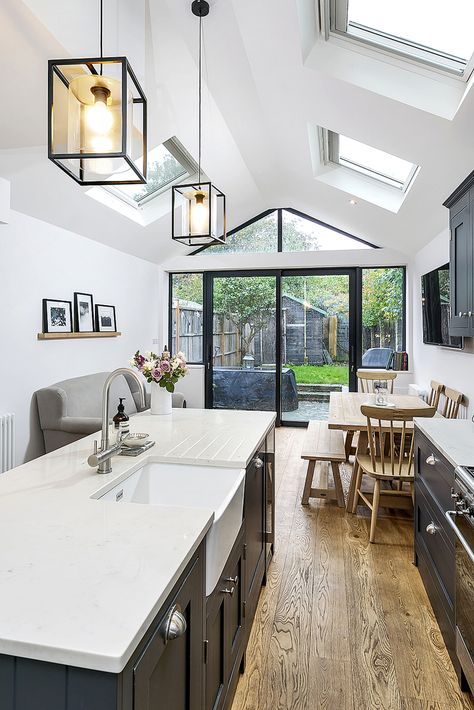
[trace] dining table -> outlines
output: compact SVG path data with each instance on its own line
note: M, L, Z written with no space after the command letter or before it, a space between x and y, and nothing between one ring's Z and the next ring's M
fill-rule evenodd
M367 447L367 418L361 413L361 406L365 404L375 405L375 395L357 392L331 392L330 396L328 420L328 428L346 432L345 445L346 461L353 452L352 444L355 434L359 434L358 447ZM429 405L420 397L416 395L400 394L389 394L386 406L392 406L402 409L430 409ZM352 474L346 505L346 510L352 510L352 504L354 495L355 477ZM402 426L401 422L394 422L394 426ZM408 428L413 427L413 423L408 422ZM381 413L384 407L380 407Z

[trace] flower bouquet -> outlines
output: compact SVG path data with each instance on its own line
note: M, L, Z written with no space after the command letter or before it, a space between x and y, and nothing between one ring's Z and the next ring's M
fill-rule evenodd
M170 353L166 348L160 356L150 351L146 351L142 356L138 350L130 362L131 366L137 368L151 385L151 410L152 414L171 414L171 394L175 391L175 386L179 379L185 376L188 372L187 363L184 355L181 351L172 357Z

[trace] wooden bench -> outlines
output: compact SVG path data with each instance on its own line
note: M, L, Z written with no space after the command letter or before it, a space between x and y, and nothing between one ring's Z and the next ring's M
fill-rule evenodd
M310 421L303 445L301 458L308 461L307 473L301 503L307 506L310 498L337 499L338 507L345 507L344 498L340 474L340 464L346 460L346 455L343 432L338 430L330 430L326 421ZM316 462L329 462L331 466L335 488L328 488L328 466L320 465L319 485L313 489L313 484Z

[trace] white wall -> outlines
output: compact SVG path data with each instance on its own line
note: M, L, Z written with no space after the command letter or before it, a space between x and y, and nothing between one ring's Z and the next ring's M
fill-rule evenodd
M417 253L413 261L411 270L412 278L413 308L412 312L413 322L413 348L414 382L429 388L430 379L439 381L464 393L467 399L467 406L462 409L461 417L471 416L474 412L474 379L473 375L474 359L474 340L469 338L465 340L465 351L454 350L423 344L422 332L421 275L438 267L449 261L449 231L447 227L430 242L427 246Z
M42 439L37 422L36 406L32 400L33 393L40 388L69 377L109 370L125 365L137 349L152 349L153 339L158 339L158 316L159 302L158 266L17 212L11 211L8 225L0 225L0 414L6 411L15 412L17 419L16 464L42 454ZM117 327L123 333L120 338L37 341L37 333L42 331L42 298L73 300L74 291L92 292L95 302L116 305Z

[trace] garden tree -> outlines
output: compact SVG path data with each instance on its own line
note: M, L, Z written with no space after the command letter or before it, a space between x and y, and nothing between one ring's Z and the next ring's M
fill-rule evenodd
M302 276L288 277L284 277L283 286L283 293L306 301L310 305L325 311L328 316L333 315L348 317L349 297L349 285L347 276L339 275L328 275L320 277L318 276L300 277Z
M194 302L199 304L203 304L203 287L202 274L192 273L185 273L181 274L173 274L173 298Z
M223 316L233 323L240 333L242 356L251 351L251 345L254 338L266 325L271 315L275 313L275 277L259 277L231 277L214 279L214 312Z
M377 347L386 345L399 346L397 342L386 341L393 329L393 324L400 320L403 314L403 269L399 268L364 269L362 289L363 293L362 325L369 330L370 343L366 343L366 347Z
M277 252L277 212L275 211L268 215L227 237L226 243L211 246L206 249L207 253L246 252ZM305 221L290 213L285 211L283 226L285 249L289 251L318 250L318 239L309 231L304 231L304 225Z

